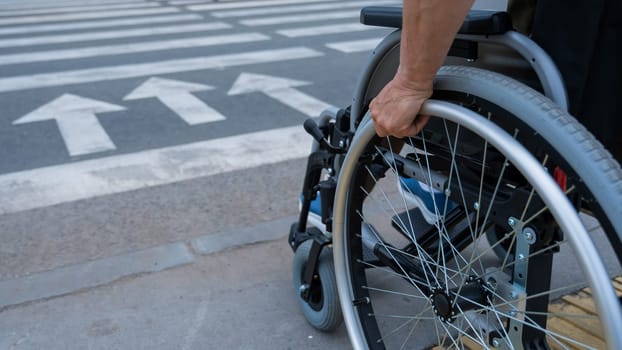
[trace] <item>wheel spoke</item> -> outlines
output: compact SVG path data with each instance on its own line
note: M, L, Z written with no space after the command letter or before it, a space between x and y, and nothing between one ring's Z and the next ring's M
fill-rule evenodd
M522 348L522 341L535 341L539 338L556 348L598 348L600 339L580 338L566 328L558 328L560 319L572 322L577 326L603 319L607 338L612 333L611 322L600 314L584 314L577 307L549 306L548 301L573 292L606 277L601 270L592 275L587 262L598 253L576 249L577 243L590 249L585 240L583 227L576 223L578 211L568 204L552 181L546 168L565 163L556 149L538 144L546 135L533 130L493 104L494 117L509 133L488 127L485 119L455 115L441 117L440 123L432 122L417 136L403 139L373 137L370 124L361 124L365 129L355 135L340 174L337 203L334 210L346 212L345 216L335 215L336 233L346 257L339 263L345 274L339 283L348 284L352 305L354 328L370 348L402 349L427 347L434 343L449 349L464 349L476 344L486 349L499 342L504 349ZM591 208L594 196L573 170L564 164L569 180L566 195L576 206L585 204ZM599 240L603 231L612 227L612 221L602 221L603 215L600 209L589 213L594 219L581 218ZM465 97L465 105L472 110L480 109L478 97ZM593 289L597 308L602 314L603 298L598 289ZM523 233L525 227L535 230L537 242L528 241L532 236ZM584 274L580 277L566 278L567 272ZM546 269L540 269L534 261L547 263ZM615 232L605 232L607 238L616 237ZM538 157L536 162L525 151ZM577 262L582 270L572 268ZM516 219L515 226L508 218Z

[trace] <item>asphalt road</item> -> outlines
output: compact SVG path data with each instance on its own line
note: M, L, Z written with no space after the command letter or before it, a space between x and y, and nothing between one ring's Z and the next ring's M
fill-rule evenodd
M33 0L29 2L5 1L0 19L0 105L4 106L0 121L0 223L5 244L0 257L0 278L12 278L92 259L105 257L292 215L296 209L297 188L301 186L302 159L311 142L300 126L307 117L316 116L327 106L347 106L359 71L372 47L388 30L360 26L357 13L364 2L236 1L218 3L184 0L158 1L109 1L78 4L71 0L58 3ZM353 47L348 53L332 48Z

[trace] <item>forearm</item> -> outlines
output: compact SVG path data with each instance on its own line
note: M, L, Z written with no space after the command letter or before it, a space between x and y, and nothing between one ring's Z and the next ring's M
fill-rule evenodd
M412 85L416 89L431 88L434 77L444 60L452 42L466 15L475 0L403 0L403 20L401 40L400 62L397 77Z
M379 137L390 136L403 137L416 135L423 129L430 117L423 115L418 115L422 105L432 94L434 77L444 60L451 44L458 30L474 0L403 0L403 22L401 38L400 59L400 64L396 75L380 92L370 103L370 112L377 133Z

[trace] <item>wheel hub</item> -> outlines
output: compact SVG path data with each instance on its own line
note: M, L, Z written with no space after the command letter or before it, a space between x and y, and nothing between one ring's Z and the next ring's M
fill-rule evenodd
M436 288L433 292L430 298L430 301L433 306L434 313L438 316L441 321L446 322L451 322L455 319L456 311L454 306L454 301L442 288Z
M439 287L433 289L429 299L435 314L442 322L453 322L456 318L458 314L467 312L467 311L480 308L488 303L488 292L484 286L481 279L471 276L466 280L462 286L449 290Z

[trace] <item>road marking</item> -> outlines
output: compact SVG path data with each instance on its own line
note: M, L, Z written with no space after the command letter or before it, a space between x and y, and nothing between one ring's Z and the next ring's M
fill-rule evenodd
M169 15L154 17L144 17L94 21L82 22L75 22L24 26L0 28L0 35L24 34L28 34L40 32L63 31L70 30L125 26L130 26L148 24L164 23L195 20L203 20L202 16L198 14L177 14L175 15Z
M216 2L212 0L171 0L167 2L171 5L178 6L183 5L187 5L202 4L207 2L212 3ZM227 2L236 1L238 0L220 0L217 2Z
M123 277L145 273L162 271L167 269L192 263L195 259L184 242L178 242L152 248L63 267L48 271L36 273L16 279L0 281L0 308L69 294L77 291L102 285L113 282Z
M160 7L160 3L137 3L131 4L118 4L98 5L67 7L64 8L60 7L40 9L34 9L6 10L0 13L0 17L31 15L43 14L58 13L84 12L89 11L114 10L133 8L139 8Z
M224 116L198 98L191 94L191 92L213 90L214 87L206 85L175 80L152 77L146 81L130 93L124 97L124 100L132 100L148 98L156 98L173 111L189 125L194 125L225 120Z
M31 9L48 8L53 8L75 6L83 5L88 4L98 4L131 3L131 2L138 3L145 2L142 0L71 0L42 2L30 1L26 2L19 0L21 1L15 1L15 3L8 3L5 1L2 8L13 10Z
M219 11L210 13L210 15L219 18L240 17L260 15L282 14L289 13L338 9L342 9L354 7L359 9L365 6L372 5L401 4L401 2L397 2L393 0L383 1L378 0L376 1L367 1L345 2L323 4L305 5L270 8L258 8L238 10Z
M182 33L232 28L231 25L223 22L213 22L211 23L198 23L157 27L140 28L134 29L106 31L100 31L72 34L64 34L11 39L0 40L0 47L12 47L38 45L52 44L110 39L168 34Z
M100 113L125 110L124 107L92 99L82 97L70 94L65 94L44 105L24 116L14 121L13 125L52 120L56 121L65 144L68 151L71 156L75 156L117 149L110 139L106 132L101 125L95 114Z
M378 29L377 27L368 26L358 23L344 23L346 24L326 25L296 28L277 30L276 32L281 35L292 38L299 37L317 36L331 34L336 34L340 33L364 31Z
M331 43L327 43L326 46L330 48L341 52L348 53L361 52L370 51L376 48L378 44L383 38L379 37L377 38L360 40L337 42Z
M170 7L166 7L164 8L143 9L133 10L122 10L95 12L87 12L51 15L41 15L18 17L0 19L0 25L26 24L29 23L52 22L57 21L82 20L92 19L96 18L117 17L142 16L153 15L158 14L179 12L179 9Z
M188 9L194 11L202 11L217 10L239 8L255 7L259 7L279 5L284 5L302 3L326 2L331 1L338 1L336 0L263 0L261 1L231 2L232 3L214 3L197 5L193 5L187 6Z
M241 73L229 91L228 95L236 95L256 92L260 92L278 101L311 117L316 117L324 110L332 106L327 103L317 99L298 90L294 89L294 87L309 85L311 84L308 82L259 74Z
M358 18L360 14L360 10L349 10L351 11L331 12L325 12L296 15L258 18L238 21L242 24L248 26L262 26L279 24L290 23L294 23L314 21L319 21L335 19L352 18Z
M257 33L240 33L242 34L223 35L171 40L131 43L116 45L99 46L34 52L0 55L0 65L19 64L83 58L136 53L143 52L168 50L173 49L190 48L239 43L253 42L265 40L269 40L270 37Z
M112 80L129 78L208 69L220 69L237 66L309 58L323 56L323 53L306 47L292 47L281 49L254 51L240 53L179 59L155 62L112 66L37 74L4 78L0 78L0 92L17 91L29 89Z
M188 180L195 178L272 164L308 156L311 139L301 126L294 126L227 137L183 145L90 160L0 175L0 214L4 214L42 207L99 196L123 192Z

